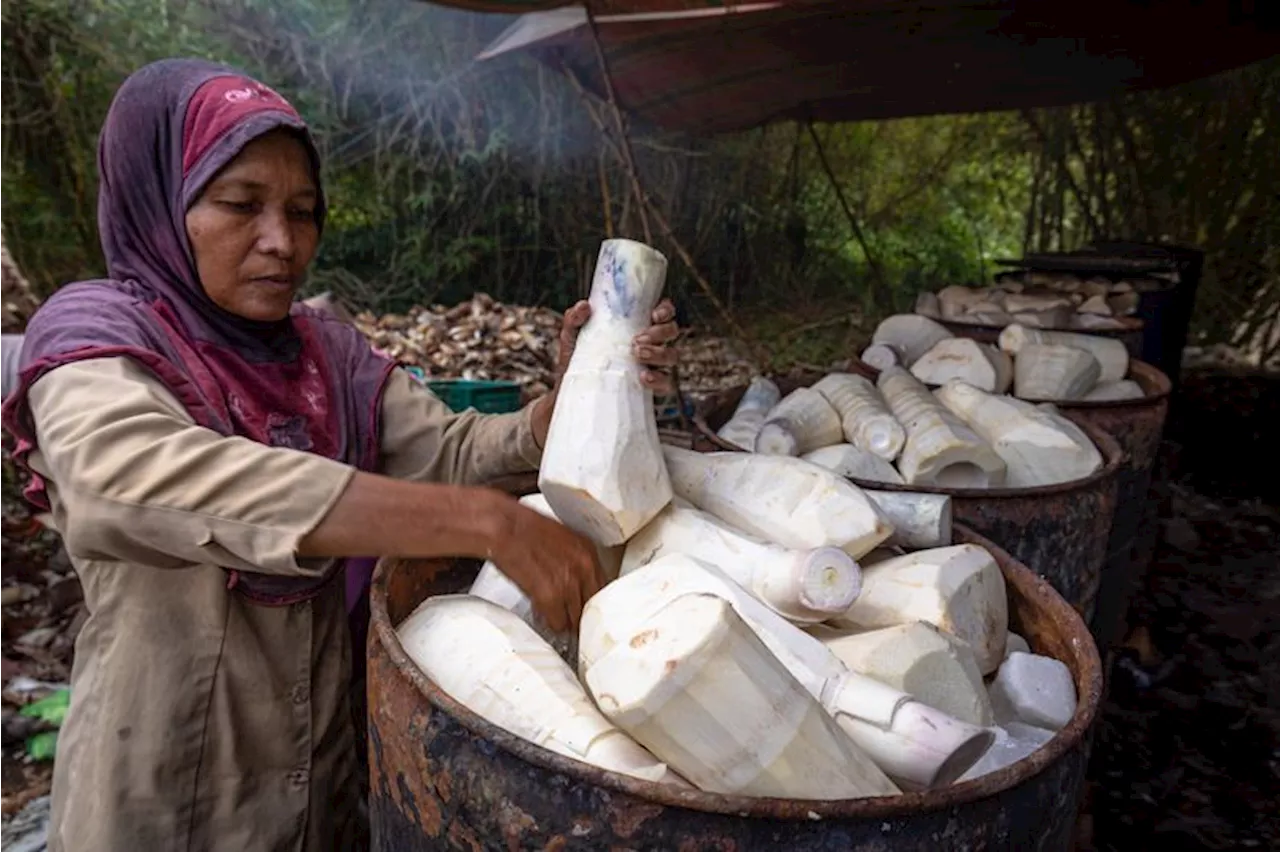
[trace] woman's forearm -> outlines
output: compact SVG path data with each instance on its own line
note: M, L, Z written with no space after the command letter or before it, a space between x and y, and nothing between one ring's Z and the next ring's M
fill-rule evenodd
M427 558L448 556L490 558L505 532L514 498L490 488L404 482L379 475L357 472L326 516L298 545L299 557L401 556Z

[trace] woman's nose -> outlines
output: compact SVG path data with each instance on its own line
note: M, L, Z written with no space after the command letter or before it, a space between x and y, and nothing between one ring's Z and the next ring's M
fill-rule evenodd
M296 242L289 217L285 211L264 210L259 221L259 231L258 246L260 251L290 261L296 252Z

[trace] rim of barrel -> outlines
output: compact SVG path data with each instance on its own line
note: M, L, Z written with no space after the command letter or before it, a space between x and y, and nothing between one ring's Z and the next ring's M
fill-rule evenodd
M1047 328L1046 331L1063 331L1108 337L1119 337L1142 332L1145 326L1145 321L1138 317L1125 317L1113 318L1122 324L1122 328L1084 329L1060 328ZM971 329L998 335L1007 325L1002 325L979 323L971 323L950 319L928 316L932 320L951 330L960 330Z
M407 559L385 558L379 560L370 595L372 631L399 675L407 678L426 701L476 736L533 765L664 806L748 818L804 821L816 819L869 819L898 817L960 806L997 795L1043 773L1082 741L1093 723L1101 703L1103 679L1100 656L1081 616L1047 583L997 545L958 522L953 527L955 542L982 545L996 560L1007 583L1062 629L1077 678L1077 706L1070 722L1042 747L1008 767L933 791L839 800L816 800L745 796L679 789L660 782L646 781L565 757L511 733L479 716L443 691L414 664L401 646L387 608L388 575ZM445 567L453 560L430 560Z

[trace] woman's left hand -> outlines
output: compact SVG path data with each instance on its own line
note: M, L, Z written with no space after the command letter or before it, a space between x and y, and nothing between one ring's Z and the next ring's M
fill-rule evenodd
M643 367L640 376L643 385L659 395L672 393L675 389L670 369L678 363L678 350L668 345L678 336L679 328L675 320L675 308L670 300L664 298L655 308L651 315L651 325L633 338L632 353ZM533 416L534 437L539 447L544 446L560 382L567 369L581 329L591 315L590 303L581 299L565 313L560 335L556 372L556 384L551 393L537 400Z
M670 370L678 361L678 350L668 345L678 336L679 328L675 320L675 308L670 299L664 298L651 313L651 325L633 338L632 353L642 366L641 383L659 395L673 393L674 385ZM591 315L590 303L582 299L566 312L560 335L556 375L557 388L567 368L582 327Z

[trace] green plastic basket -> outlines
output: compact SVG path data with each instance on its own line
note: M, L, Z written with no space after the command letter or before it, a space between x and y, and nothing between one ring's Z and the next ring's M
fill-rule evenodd
M516 382L497 380L458 380L428 380L426 384L452 411L459 412L472 408L483 413L505 413L517 411L521 408L521 388Z

